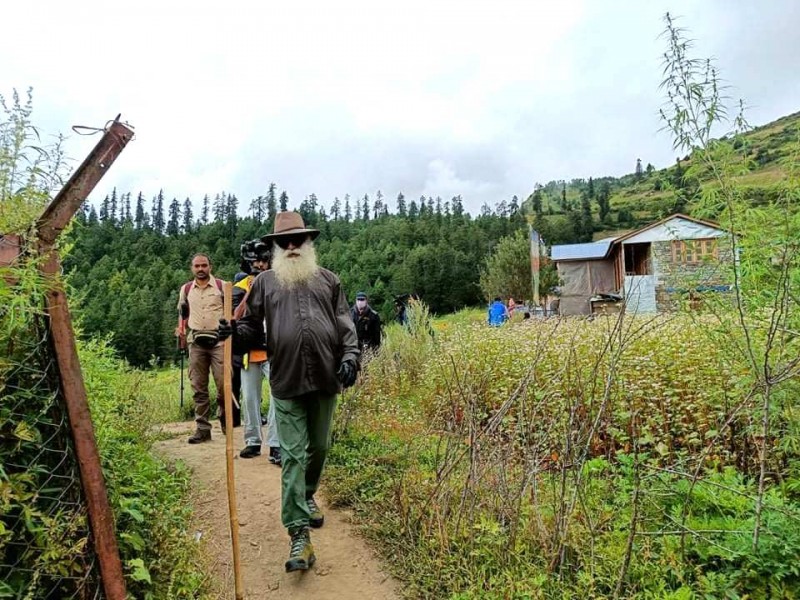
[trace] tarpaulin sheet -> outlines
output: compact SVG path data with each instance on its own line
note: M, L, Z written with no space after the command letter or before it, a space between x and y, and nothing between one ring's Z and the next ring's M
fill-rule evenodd
M594 260L592 261L579 261L557 262L557 268L561 284L561 291L560 314L567 315L591 314L590 297L600 293L616 293L615 274L613 261L605 260Z

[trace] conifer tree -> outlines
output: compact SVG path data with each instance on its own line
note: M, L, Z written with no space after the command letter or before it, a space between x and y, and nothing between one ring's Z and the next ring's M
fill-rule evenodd
M502 218L508 218L508 206L505 200L501 200L495 207L495 214Z
M451 201L452 205L452 213L454 217L462 217L464 213L462 196L458 195L453 197Z
M209 196L206 194L203 199L201 214L200 220L203 225L207 225L209 221L210 201Z
M541 187L537 185L532 196L532 208L535 215L541 216L543 211L542 196L543 196Z
M601 185L597 198L599 209L599 217L601 222L605 222L610 212L610 185L608 181L604 181Z
M416 220L419 215L419 211L417 203L415 200L411 200L408 211L408 218L411 220Z
M144 197L142 192L140 191L137 197L134 224L136 229L142 229L145 224L145 220Z
M350 202L350 195L346 193L345 198L344 219L347 223L351 222L352 218L352 212Z
M593 179L590 175L588 183L588 197L590 200L594 199L595 195L595 191Z
M312 193L311 195L306 197L301 203L297 212L302 216L303 220L306 225L315 225L318 217L316 210L316 206L318 202L316 195Z
M263 223L266 216L266 200L264 196L259 195L255 198L251 200L249 209L254 219L258 224Z
M316 212L319 206L319 202L318 198L315 193L312 192L309 196L309 205L312 212Z
M164 209L164 203L163 190L160 190L157 196L153 198L152 217L152 224L153 228L157 233L162 234L164 233L165 224Z
M82 224L86 224L88 217L88 212L89 208L88 203L85 199L82 203L80 208L76 215L77 220Z
M361 213L361 217L363 221L369 221L369 198L367 193L362 200Z
M220 194L216 194L214 199L213 206L213 214L214 222L220 223L225 222L226 218L226 212L227 208L226 195L224 191Z
M637 158L636 162L635 171L635 177L637 181L642 179L643 173L643 169L640 158Z
M169 215L166 230L166 234L173 237L179 235L180 231L181 216L180 211L180 204L176 197L174 197L169 206Z
M108 212L108 216L111 223L115 224L123 219L118 215L118 199L116 187L115 186L112 190L111 196L109 201Z
M87 224L90 226L94 226L98 224L98 215L96 211L94 206L92 205L89 212L87 219Z
M122 220L125 225L132 225L131 204L131 192L128 192L122 196L124 198L123 211L123 215Z
M183 207L183 220L182 229L183 233L188 234L192 232L194 227L193 217L192 204L189 197L184 200Z
M399 192L397 198L397 214L402 218L407 218L407 209L406 204L405 197L402 192Z
M98 218L99 216L99 221L104 223L109 220L109 214L110 200L107 194L101 203Z
M341 207L341 203L338 196L336 196L333 203L331 207L331 217L333 221L338 221L340 218Z
M376 220L382 215L383 211L383 194L379 189L376 194L376 198L373 207L373 218Z
M267 218L270 223L274 223L275 216L277 212L277 186L273 181L269 186L266 199L266 208Z
M279 199L280 211L284 212L288 210L288 204L289 198L287 193L284 189L281 194Z
M231 236L235 236L238 226L237 212L238 200L234 194L228 194L225 205L225 221Z
M682 189L684 186L684 170L679 157L676 160L676 164L675 169L673 175L673 185L678 189Z
M581 194L580 229L575 231L581 236L583 241L588 242L592 240L594 230L591 209L591 203L587 194Z

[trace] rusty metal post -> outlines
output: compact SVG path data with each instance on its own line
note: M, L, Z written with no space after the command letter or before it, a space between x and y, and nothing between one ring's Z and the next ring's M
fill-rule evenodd
M107 600L126 600L126 591L122 567L115 533L113 514L109 503L80 365L66 295L57 277L60 267L55 242L86 198L133 136L133 132L116 119L105 132L102 138L46 209L38 221L39 251L45 260L41 270L53 283L46 297L46 302L53 345L58 364L61 388L68 415L92 532L104 593Z
M118 121L119 116L112 123L94 148L45 210L38 222L40 249L53 246L58 236L67 225L90 193L133 136L133 131Z

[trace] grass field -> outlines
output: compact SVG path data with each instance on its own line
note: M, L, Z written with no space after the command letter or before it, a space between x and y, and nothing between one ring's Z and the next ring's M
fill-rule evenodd
M753 424L758 408L743 397L743 365L718 338L713 319L682 315L625 321L572 319L529 320L494 329L483 325L483 311L468 311L433 322L433 337L421 326L410 332L392 327L380 354L369 363L360 385L344 395L338 418L336 441L326 483L330 500L355 508L366 530L409 585L409 597L474 598L791 598L800 584L800 500L797 464L800 423L796 401L797 381L786 387L776 408L769 482L763 544L753 551L752 540L758 439Z

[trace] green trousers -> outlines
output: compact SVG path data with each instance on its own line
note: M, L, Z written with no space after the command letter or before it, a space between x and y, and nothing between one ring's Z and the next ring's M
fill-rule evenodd
M309 513L306 503L317 491L330 444L331 428L337 396L321 392L311 392L291 399L283 399L273 396L277 426L280 442L282 462L282 523L287 528L295 528L309 525Z

